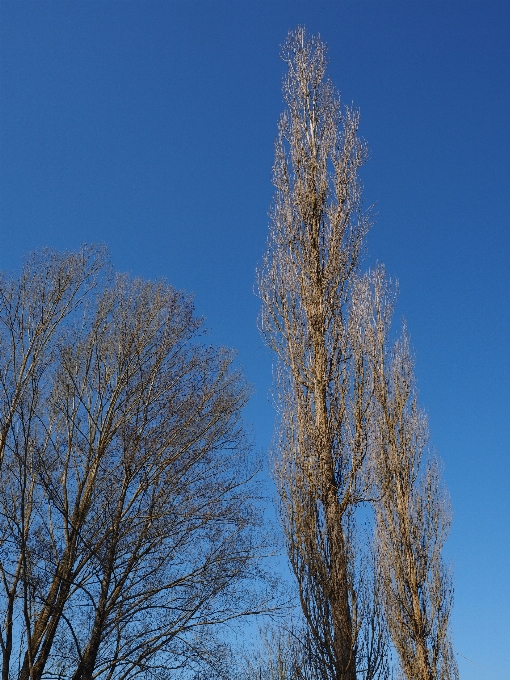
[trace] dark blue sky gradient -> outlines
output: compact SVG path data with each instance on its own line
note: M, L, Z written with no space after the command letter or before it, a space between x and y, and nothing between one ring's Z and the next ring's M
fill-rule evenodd
M234 346L256 393L246 413L259 450L269 447L274 413L268 399L272 359L256 333L257 300L253 293L254 271L264 249L271 192L270 174L277 119L282 106L280 86L283 69L278 46L299 22L323 36L330 46L330 74L348 104L353 101L362 111L361 133L370 144L372 157L363 172L366 202L377 202L377 222L370 237L366 264L381 261L401 283L397 319L406 317L416 353L421 400L429 414L433 441L444 461L455 514L448 551L456 573L454 632L462 680L510 679L510 490L510 352L509 119L510 101L510 2L323 1L86 1L62 2L1 0L0 13L0 269L18 269L22 254L42 245L71 250L84 242L107 242L116 268L150 278L166 277L174 286L195 292L197 313L205 316L212 342Z

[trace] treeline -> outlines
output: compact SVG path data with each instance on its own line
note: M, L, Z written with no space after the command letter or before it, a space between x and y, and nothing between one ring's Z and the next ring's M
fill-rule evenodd
M405 328L395 340L390 332L395 290L382 268L362 273L361 258L372 215L363 208L358 171L367 159L367 146L358 136L359 112L341 106L339 96L326 75L326 47L300 28L290 34L281 53L289 69L283 87L286 108L279 121L273 176L275 190L267 251L258 275L261 333L277 355L277 423L272 452L273 472L279 494L279 511L300 614L281 616L273 575L264 571L262 557L272 550L263 531L262 512L241 413L250 393L230 351L205 345L191 299L167 285L113 274L104 249L85 247L75 253L59 254L45 249L26 258L20 277L3 275L0 280L0 548L2 680L173 678L223 678L233 680L385 680L398 675L407 680L448 680L458 677L448 626L453 594L450 574L440 555L451 522L448 499L440 479L440 465L429 449L426 417L418 405L411 350ZM259 646L243 655L233 643L236 621L270 613L274 616Z

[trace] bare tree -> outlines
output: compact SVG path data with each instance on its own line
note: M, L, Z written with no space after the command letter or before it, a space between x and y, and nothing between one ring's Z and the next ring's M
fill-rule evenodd
M212 627L265 607L260 594L256 599L253 585L261 574L254 559L258 514L251 499L249 452L240 415L249 393L240 373L232 368L232 352L194 343L202 321L194 317L191 300L170 287L120 276L103 279L96 295L83 295L70 318L60 314L54 323L55 332L33 366L29 386L11 409L14 415L4 427L5 453L0 488L1 552L4 589L5 626L2 632L3 677L17 680L167 677L170 670L214 660ZM48 314L46 288L60 288L49 262L68 262L49 252L29 263L32 273L31 295L43 320ZM32 312L20 302L9 315L2 311L6 339ZM84 291L84 274L76 273L70 290ZM10 287L2 285L3 300ZM5 393L12 380L5 378Z
M268 623L259 630L259 644L245 654L240 663L241 667L233 677L237 680L320 680L313 672L313 667L306 661L306 640L304 644L302 637L297 637L302 631L297 632L292 628L287 628L283 625L272 625Z
M324 680L321 670L314 658L314 646L306 626L303 621L301 616L297 616L295 611L285 619L269 620L265 619L260 626L258 638L250 648L242 653L238 652L237 657L236 671L227 676L231 680Z
M96 285L98 272L104 267L104 251L99 248L84 248L78 253L61 256L49 250L45 250L32 254L25 263L19 280L13 279L4 274L0 275L0 436L0 466L4 458L9 434L19 406L41 378L51 359L51 353L61 325Z
M426 418L418 404L412 359L405 327L402 337L390 348L388 340L393 294L381 271L372 278L374 366L374 458L375 480L380 500L375 504L376 516L379 566L382 575L383 597L390 632L405 680L453 680L458 674L449 633L449 620L453 595L451 576L441 557L441 552L449 530L451 514L447 492L441 483L438 459L428 451L429 432Z
M55 363L55 349L64 323L77 309L96 286L99 274L105 265L105 252L99 248L83 248L79 253L59 255L49 250L34 253L25 262L19 280L4 274L0 276L0 483L1 495L0 554L1 558L0 571L3 589L4 625L0 639L2 654L2 680L8 680L15 627L15 606L19 599L22 575L28 571L26 547L32 527L36 478L34 456L36 439L39 433L38 420L39 410L47 394L47 377Z
M281 512L289 559L298 583L300 601L323 676L337 680L355 680L358 672L372 678L385 671L377 659L361 661L361 651L384 656L386 644L368 644L371 634L362 632L367 624L379 640L385 626L379 624L381 609L373 592L363 594L363 585L379 583L359 575L360 560L355 548L356 523L353 510L370 496L365 471L369 453L368 438L372 392L369 362L362 323L366 316L364 301L356 298L359 258L370 223L370 212L363 212L358 171L367 158L367 147L357 136L359 114L352 108L341 109L338 93L326 77L326 48L319 38L308 38L303 28L290 33L281 55L289 68L282 88L287 107L280 119L272 174L276 191L272 208L268 248L257 280L262 301L261 331L279 358L277 377L279 424L275 442L275 474L281 501Z

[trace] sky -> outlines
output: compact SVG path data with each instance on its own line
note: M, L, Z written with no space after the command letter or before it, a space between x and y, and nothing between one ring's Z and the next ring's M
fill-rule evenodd
M375 204L377 220L368 240L366 266L382 261L401 289L395 320L406 319L415 352L420 401L428 414L433 445L442 458L455 516L445 554L455 571L454 642L462 680L510 680L510 351L510 207L509 202L510 2L314 0L73 0L0 0L0 270L18 270L24 253L45 245L61 250L95 242L107 243L116 269L138 276L167 279L175 287L194 293L197 314L204 317L211 342L233 347L255 392L245 414L258 451L268 452L275 415L269 397L273 359L260 338L256 325L259 303L254 293L255 270L264 252L272 192L271 169L277 121L282 108L281 83L284 66L278 51L288 31L301 23L329 43L330 76L346 102L361 108L361 134L370 144L371 158L362 172L366 205Z

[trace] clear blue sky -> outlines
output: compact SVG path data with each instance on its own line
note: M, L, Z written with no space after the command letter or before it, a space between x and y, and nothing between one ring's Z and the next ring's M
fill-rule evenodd
M416 352L421 401L429 413L433 442L443 458L455 514L448 552L457 574L453 631L463 680L510 680L510 287L509 122L510 100L510 2L403 2L239 0L0 1L0 269L18 269L22 254L42 245L71 250L83 242L107 242L117 269L152 278L165 276L174 286L195 292L197 313L205 315L212 341L234 346L256 393L246 413L258 448L268 448L274 416L267 395L271 380L271 358L255 330L258 302L253 293L254 270L264 250L271 193L270 175L277 118L282 107L280 87L283 65L277 55L288 30L301 22L330 43L331 75L346 101L361 107L362 133L372 148L372 158L363 173L367 203L377 201L378 220L370 237L367 262L383 261L401 286L397 317L406 316Z

